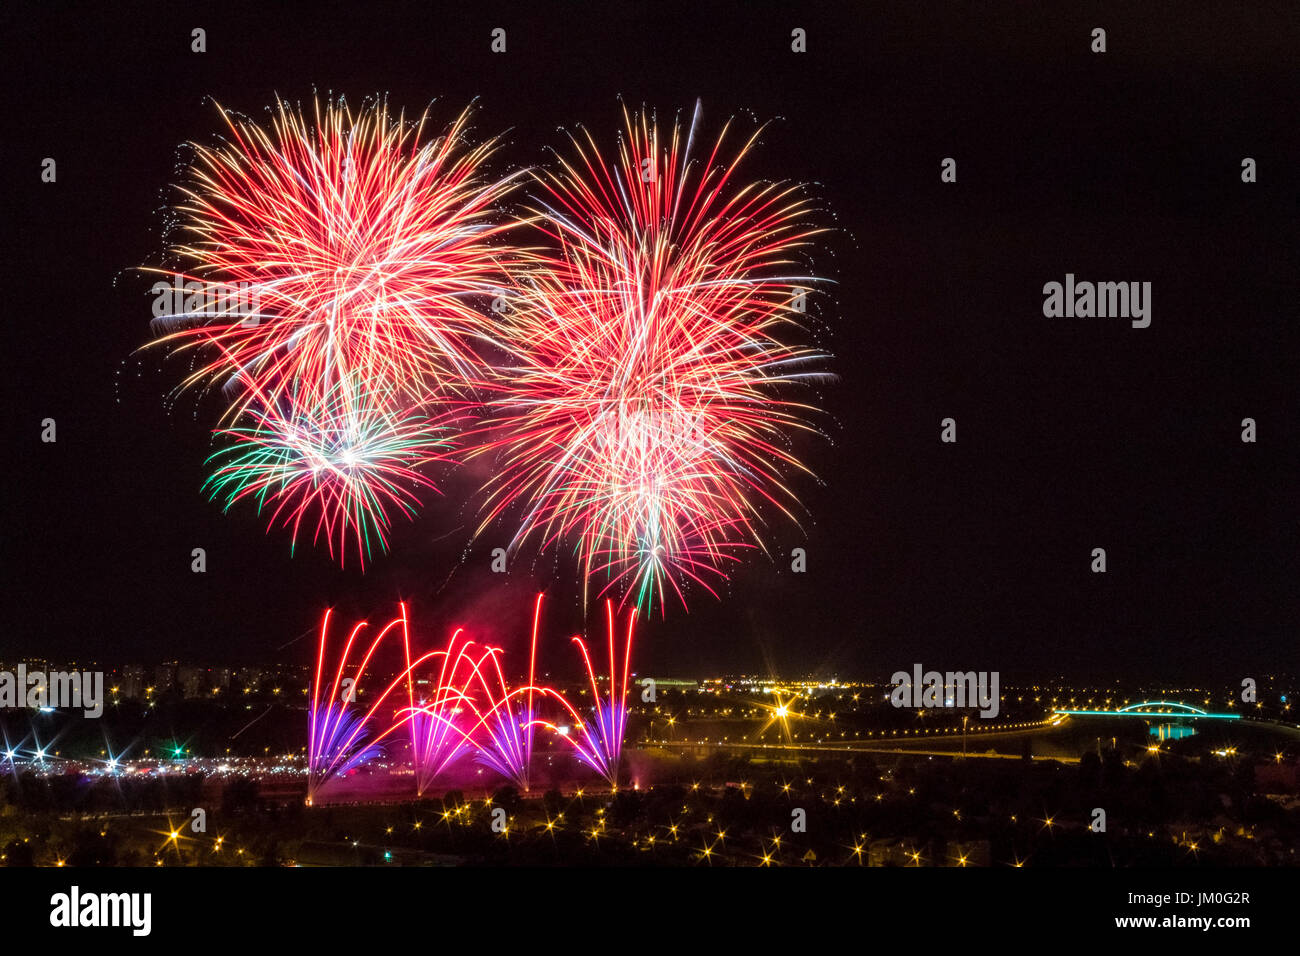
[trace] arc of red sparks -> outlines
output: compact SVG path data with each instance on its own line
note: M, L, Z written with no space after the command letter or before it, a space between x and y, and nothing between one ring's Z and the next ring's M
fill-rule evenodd
M403 727L408 727L411 759L419 795L461 754L472 749L483 763L527 790L536 729L543 726L567 741L580 761L604 776L615 787L626 724L630 660L636 614L629 616L622 658L616 652L614 604L606 601L607 647L610 662L608 699L602 696L587 647L580 637L573 638L580 650L593 698L594 718L586 719L559 691L534 681L543 594L534 601L529 653L529 678L525 684L511 688L503 670L501 648L477 644L464 636L464 628L455 628L446 646L413 658L406 603L399 604L399 615L383 627L367 647L356 668L356 692L371 659L400 625L405 668L385 686L371 705L350 710L338 696L366 621L352 627L331 677L326 681L325 660L332 609L323 615L309 719L309 803L327 781ZM430 701L417 701L414 686L416 673L437 657L438 673ZM561 709L572 722L572 734L563 734L557 724L539 716L538 704L545 699ZM405 687L405 705L393 707L390 718L379 719L389 698Z

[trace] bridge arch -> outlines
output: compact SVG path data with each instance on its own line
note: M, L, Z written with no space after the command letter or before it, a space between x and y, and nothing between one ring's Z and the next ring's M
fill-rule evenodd
M1115 713L1125 714L1167 714L1197 716L1207 716L1207 711L1190 705L1175 701L1148 701L1123 707ZM1146 710L1142 708L1162 708L1156 711Z

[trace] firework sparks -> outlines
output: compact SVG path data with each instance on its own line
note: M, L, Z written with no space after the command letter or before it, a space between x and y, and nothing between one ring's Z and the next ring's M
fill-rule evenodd
M587 647L580 637L573 637L581 652L593 700L592 717L587 720L558 690L534 683L543 595L536 596L533 610L528 677L513 688L505 674L502 649L475 643L459 627L444 647L413 659L406 607L366 645L360 638L366 623L354 626L330 672L327 667L331 611L324 616L309 711L309 803L316 802L318 791L330 780L379 756L383 744L404 728L409 737L411 766L420 796L461 756L471 752L477 761L521 789L528 791L536 728L545 728L570 745L577 759L616 785L626 724L628 686L635 611L629 618L621 657L616 646L614 607L607 601L609 672L608 693L602 693ZM361 683L377 652L400 634L405 666L366 707L358 702ZM565 726L540 716L544 709L559 715ZM416 686L433 686L417 698Z
M576 710L563 699L559 698L575 724L572 731L561 735L573 748L579 760L602 775L612 786L616 787L626 726L631 654L637 613L634 609L628 617L621 659L617 652L615 614L612 602L607 600L608 694L602 695L587 645L579 636L571 638L581 653L593 700L591 721L584 721ZM560 729L550 722L537 721L558 734Z
M279 523L290 530L293 544L309 526L313 542L323 539L331 555L346 565L346 554L355 551L363 568L375 550L387 550L393 514L413 517L419 505L417 489L434 487L419 469L421 465L445 457L448 446L441 429L417 411L403 412L387 408L383 393L373 388L339 387L322 403L307 406L286 395L279 406L248 406L237 425L216 432L225 444L208 459L214 470L203 486L213 498L221 498L225 511L244 499L255 501L260 512L269 511L269 527Z
M495 206L511 189L513 178L486 182L480 169L496 148L495 140L471 147L465 142L469 111L460 114L440 137L424 137L427 113L414 124L389 114L382 102L355 114L343 103L316 104L313 121L282 101L269 130L223 112L229 128L228 144L216 149L198 146L180 210L194 243L175 246L174 253L194 266L184 280L198 283L200 302L217 299L216 289L239 288L257 308L236 322L224 311L198 318L190 308L155 320L163 343L177 349L206 347L218 357L195 371L186 384L209 380L262 383L258 396L316 385L325 391L340 378L385 381L410 390L413 401L425 400L431 384L457 393L481 371L476 345L491 338L491 322L472 301L501 287L513 253L498 241L511 224L495 222ZM249 389L236 386L237 395L247 400Z
M440 652L440 670L429 699L413 703L409 711L412 761L416 777L417 795L421 796L460 755L472 746L472 741L461 725L463 721L460 715L473 705L465 690L466 678L461 676L472 642L460 642L462 630L458 628L453 634L445 651Z
M352 651L367 624L363 622L353 627L338 659L327 690L324 680L331 612L327 611L322 621L317 662L309 706L308 789L307 802L311 804L320 788L332 778L359 766L378 755L380 744L406 721L404 716L380 729L379 714L397 711L397 705L386 704L396 691L405 685L407 701L406 714L413 707L414 699L411 677L414 668L426 660L411 662L409 632L405 605L400 605L400 615L381 629L357 665L352 667ZM360 683L372 658L394 632L399 630L402 635L407 665L405 671L383 689L368 709L359 704Z
M762 548L763 511L771 507L790 516L794 496L785 483L787 472L806 469L787 448L792 431L806 429L809 407L779 397L785 386L818 378L819 353L782 341L793 330L812 278L791 273L794 258L818 231L806 223L810 210L795 186L739 182L737 168L754 144L757 132L728 160L722 161L725 130L702 166L689 157L696 125L662 132L653 118L625 115L627 129L616 160L606 162L590 137L573 140L577 156L551 173L535 174L545 198L532 212L556 250L545 266L518 274L506 336L517 365L507 373L496 421L505 434L480 446L501 451L504 464L488 485L483 527L517 503L524 514L514 545L536 534L543 548L562 541L573 544L586 579L603 578L602 591L620 591L639 606L665 603L669 593L685 603L684 587L694 582L709 590L743 548Z
M540 593L535 599L529 656L529 672L526 684L511 690L501 667L501 649L488 647L474 668L478 688L482 691L483 706L474 708L478 717L474 731L481 731L478 748L479 760L526 791L530 789L529 773L534 740L535 702L538 693L556 695L550 688L538 688L534 684L538 630L543 597Z
M342 561L342 538L351 535L364 559L374 546L386 547L390 508L410 515L418 503L409 489L428 482L412 474L438 440L421 422L447 429L489 374L479 352L493 337L493 322L481 308L502 286L519 252L502 240L515 223L498 216L496 207L513 187L514 176L491 182L481 172L497 143L468 144L466 110L440 136L425 136L428 113L415 122L390 114L382 101L355 113L341 101L316 104L310 117L280 101L268 129L223 111L228 135L219 148L197 146L179 212L189 240L172 251L188 268L153 287L168 308L156 309L154 345L202 357L181 387L219 384L228 402L224 435L232 444L209 488L227 498L276 499L275 513L296 533L310 512L317 512L316 533Z

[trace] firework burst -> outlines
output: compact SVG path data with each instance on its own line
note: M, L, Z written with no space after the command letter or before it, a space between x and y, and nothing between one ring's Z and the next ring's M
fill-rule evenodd
M572 637L581 654L592 697L592 718L586 721L564 698L558 698L573 721L572 731L559 735L570 744L579 760L599 773L616 789L628 711L627 703L636 610L629 614L621 658L617 649L615 612L612 602L606 601L608 669L607 693L602 695L588 647L581 637ZM559 733L557 725L538 720L542 726Z
M461 715L471 709L472 701L466 692L466 669L473 670L468 654L473 643L461 640L462 629L456 629L444 651L439 653L440 669L429 698L414 702L409 710L412 763L416 778L417 795L421 796L460 755L472 747L472 741L462 726L465 722Z
M483 527L516 504L524 515L514 545L535 536L543 548L563 542L575 549L585 577L641 605L664 604L671 593L685 604L684 587L694 581L709 591L742 549L762 546L763 513L772 508L792 518L793 494L785 482L790 471L806 470L789 449L790 433L806 428L810 407L784 398L785 386L818 378L819 353L784 341L797 336L804 299L814 280L794 271L796 257L819 231L807 223L811 210L796 186L741 181L738 166L754 145L757 132L724 160L725 130L702 164L691 159L698 110L689 127L663 131L651 117L625 114L626 131L614 160L605 160L590 136L572 138L576 157L536 176L542 199L531 212L555 250L544 266L518 273L506 336L515 360L496 403L499 435L479 448L499 450L503 464L488 486Z
M578 760L616 785L627 721L630 666L635 611L629 616L621 656L616 641L614 607L606 601L609 670L607 691L603 693L586 644L579 636L573 638L581 653L592 697L591 716L586 718L559 690L534 683L543 595L534 600L527 680L512 687L503 665L503 650L470 640L462 627L454 630L445 647L413 658L406 607L400 604L399 615L383 627L368 644L360 638L368 624L356 624L337 656L330 654L331 611L322 619L317 663L311 687L309 712L308 803L316 803L319 790L330 780L377 757L402 735L409 740L409 762L420 796L465 753L521 789L528 790L536 729L545 728L570 746ZM405 668L382 687L369 706L360 702L366 677L377 653L400 639Z
M332 556L345 565L348 553L354 550L363 568L375 550L387 551L393 514L413 516L420 505L415 491L434 486L422 473L419 466L445 458L450 443L441 437L446 429L431 422L418 411L390 408L379 388L338 386L321 402L301 403L292 395L269 399L267 406L248 405L236 425L216 432L223 445L208 459L213 470L203 487L228 510L242 500L256 501L259 512L269 512L269 527L279 523L290 530L293 543L308 530L314 543L323 540Z
M414 513L419 464L446 456L448 432L489 374L480 353L494 332L483 306L507 283L506 273L523 253L503 241L514 222L496 213L515 177L492 181L481 171L498 144L467 142L468 110L437 136L426 136L427 113L411 123L379 102L355 113L341 100L315 105L310 117L281 101L266 128L223 111L228 135L218 148L197 146L178 210L188 240L171 250L187 267L154 287L166 308L155 308L155 345L196 356L195 368L180 387L219 385L228 403L221 435L228 442L208 489L229 503L246 497L268 505L295 535L307 524L341 561L350 536L364 561L374 547L386 548L391 512Z
M364 621L354 627L337 659L332 677L327 677L325 669L332 612L326 611L321 624L318 655L309 708L308 785L307 803L312 804L320 788L331 779L361 765L380 754L383 742L405 724L415 705L412 673L433 654L411 661L408 616L404 603L398 616L380 630L357 663L352 656L361 634L368 625ZM369 708L360 703L361 682L374 655L398 632L402 639L406 665L404 671L383 688Z
M526 791L530 788L530 770L535 730L535 701L543 696L559 697L554 690L534 685L538 629L543 596L539 594L535 601L529 656L529 673L526 683L512 688L502 666L503 650L478 644L464 636L463 629L456 629L441 656L442 666L431 699L416 706L412 713L412 738L418 790L421 794L464 749L472 749L478 761Z
M552 689L534 686L538 630L543 597L540 593L535 599L529 656L529 673L525 685L511 689L501 666L501 649L488 647L474 667L475 681L481 694L482 705L474 708L478 720L470 736L478 741L478 759L527 792L530 787L529 774L534 740L535 704L538 694L558 696Z
M390 115L382 102L355 113L342 102L316 105L311 120L282 100L268 130L224 111L229 136L221 148L197 147L179 210L191 241L172 250L192 267L182 275L204 305L220 300L222 291L234 287L252 307L245 316L187 308L157 318L158 342L174 349L199 348L214 357L187 378L185 385L217 380L235 394L234 406L269 392L331 388L339 379L381 380L410 391L412 401L425 401L431 389L459 393L482 373L477 345L491 339L491 323L474 301L500 289L515 254L500 240L512 223L496 221L495 208L512 187L513 177L488 182L481 170L497 143L466 144L467 109L439 137L426 137L427 113L413 123Z

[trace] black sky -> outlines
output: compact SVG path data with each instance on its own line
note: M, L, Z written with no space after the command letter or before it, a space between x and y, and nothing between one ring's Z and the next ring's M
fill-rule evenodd
M822 480L799 485L809 512L803 531L773 520L774 562L753 559L716 602L705 595L642 628L638 670L671 673L754 670L872 676L911 666L1210 678L1296 662L1298 597L1297 198L1300 193L1300 17L1293 4L1075 4L1035 18L1023 4L922 3L711 7L606 2L587 12L577 4L329 5L310 16L265 5L63 11L21 3L4 9L6 358L6 619L0 653L127 660L308 658L310 638L279 649L314 624L325 605L377 621L403 596L429 636L471 617L509 640L537 583L549 585L554 633L578 625L577 582L547 558L502 577L486 573L491 534L464 556L471 524L455 493L397 529L394 551L361 574L305 547L291 560L287 538L245 508L224 516L200 494L213 408L189 399L169 413L162 399L183 368L134 351L149 340L149 280L131 268L161 260L163 207L185 140L211 142L221 121L210 99L258 117L275 96L386 94L390 104L448 120L475 96L483 135L509 130L503 165L539 163L576 123L611 142L620 122L618 97L671 114L700 100L709 137L729 118L773 120L750 170L757 176L812 182L838 229L815 262L838 285L820 314L817 342L833 352L838 384L823 391L829 441L799 446ZM1044 319L1041 287L1070 271L1082 279L1152 282L1153 325L1140 331L1119 319ZM790 574L788 552L805 546L809 572ZM941 418L957 419L958 444L939 443ZM507 28L508 53L489 53L489 31ZM807 29L809 53L789 52L791 28ZM958 183L940 183L940 159L958 159ZM1107 548L1108 573L1089 573L1092 548ZM207 574L189 572L192 547L207 549ZM1259 443L1240 442L1240 420L1257 419ZM57 158L58 183L40 183L40 161ZM1094 26L1107 29L1108 53L1089 52ZM58 420L57 444L39 442L44 417ZM206 28L208 53L189 52L194 26ZM1259 183L1240 182L1244 156L1257 160Z

